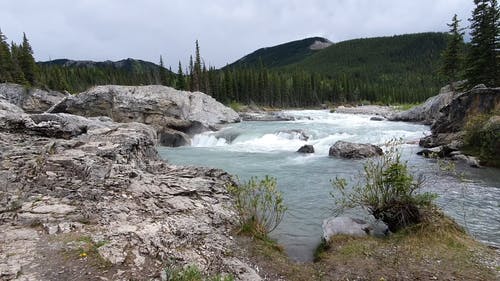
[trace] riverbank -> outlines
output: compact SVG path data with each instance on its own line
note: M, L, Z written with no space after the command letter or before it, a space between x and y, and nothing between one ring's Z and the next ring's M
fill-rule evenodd
M240 238L240 244L243 249L243 253L252 255L250 261L268 275L270 280L289 280L294 281L317 280L459 280L467 281L474 280L500 280L500 252L487 247L471 238L454 222L445 216L439 215L432 221L428 221L386 238L337 236L332 238L329 242L319 245L314 263L293 263L272 243L260 241L252 241L248 238Z

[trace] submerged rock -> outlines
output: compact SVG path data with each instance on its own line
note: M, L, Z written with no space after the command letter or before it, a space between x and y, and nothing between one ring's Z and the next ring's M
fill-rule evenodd
M297 152L300 153L310 154L315 153L314 146L312 145L305 145L300 148L299 149Z
M298 139L302 141L306 141L310 138L303 130L299 129L292 129L290 130L286 130L280 131L276 134L283 136L284 135L289 137L286 138L291 139Z
M375 156L383 155L383 150L378 146L370 144L364 144L354 143L342 141L337 141L334 145L330 147L329 156L339 157L351 159L358 159L367 158Z
M375 117L371 117L370 120L373 121L383 121L386 119L382 117L373 116Z

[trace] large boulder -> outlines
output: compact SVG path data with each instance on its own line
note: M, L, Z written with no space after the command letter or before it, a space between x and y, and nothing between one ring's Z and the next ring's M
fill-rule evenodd
M414 107L408 110L396 113L388 118L392 121L422 122L425 124L431 125L435 120L440 118L442 114L440 110L449 104L457 94L456 92L451 89L449 85L442 88L437 96L430 97L422 104ZM460 88L463 84L463 82L458 82L453 84L455 88Z
M311 154L315 152L314 147L313 145L305 145L303 146L297 151L298 153Z
M488 88L483 85L479 85L471 90L456 96L448 105L441 109L441 116L431 127L432 134L421 139L420 145L428 148L445 145L456 142L462 143L465 135L465 126L471 117L482 115L489 115L500 110L500 88Z
M46 111L55 104L59 102L69 95L66 93L62 93L55 91L45 91L40 89L32 88L28 88L22 85L15 84L9 83L2 83L0 86L0 100L4 100L21 108L28 113L42 113Z
M366 144L354 143L342 141L337 141L334 145L330 147L329 156L346 158L351 159L360 159L367 158L375 156L383 155L383 150L378 146L370 144Z
M478 86L471 90L457 96L452 100L450 104L441 109L442 115L431 128L433 134L446 133L453 133L461 131L464 127L470 116L482 114L488 114L492 112L500 110L500 88L487 88L483 86Z
M169 87L156 85L146 86L124 86L109 85L105 86L98 86L77 95L68 97L50 109L50 113L67 113L90 117L101 116L109 116L113 121L122 123L137 122L153 126L158 131L158 138L162 140L161 145L172 146L188 143L187 134L195 134L205 130L217 128L218 124L230 123L239 121L239 115L233 110L221 104L211 97L200 92L189 92L176 90ZM177 133L172 138L172 129L186 134Z

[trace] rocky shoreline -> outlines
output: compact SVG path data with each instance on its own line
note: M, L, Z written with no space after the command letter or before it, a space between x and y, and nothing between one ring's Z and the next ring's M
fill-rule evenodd
M155 127L135 122L117 123L108 117L86 117L63 113L27 113L3 95L0 99L0 260L0 280L161 280L167 267L176 266L195 265L207 274L229 274L240 280L260 280L259 274L241 257L236 257L231 254L238 246L232 236L236 214L232 208L232 200L226 190L226 185L232 183L232 177L222 170L172 166L159 158L156 148L158 137Z
M194 265L207 275L226 274L241 280L262 280L262 274L239 248L238 239L232 236L237 220L226 186L234 183L232 177L223 170L173 166L159 158L156 148L158 144L174 146L188 144L190 135L201 131L215 129L221 124L240 121L240 116L204 94L184 92L161 86L129 87L123 86L99 86L76 96L33 89L11 84L0 84L0 280L165 280L166 269L176 266ZM420 107L406 112L394 113L391 109L376 107L350 109L338 112L376 115L393 120L432 123L432 135L426 145L439 152L456 144L459 150L466 115L476 113L490 113L500 108L500 89L487 89L479 87L448 99L434 98ZM285 116L273 113L273 117L285 122Z

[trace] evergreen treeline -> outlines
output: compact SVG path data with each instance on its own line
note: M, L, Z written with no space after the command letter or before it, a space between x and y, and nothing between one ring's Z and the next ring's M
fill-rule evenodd
M23 41L21 45L17 45L13 41L10 46L7 42L7 37L0 31L0 82L11 82L31 86L37 85L37 67L33 55L33 50L25 34L23 34Z
M60 60L39 63L39 85L47 87L54 90L66 90L72 93L76 93L84 91L93 86L98 85L112 84L123 85L149 85L154 84L171 85L171 81L175 80L175 74L168 70L163 65L163 58L160 56L160 66L152 63L133 59L128 59L116 62L95 62Z
M117 62L94 62L59 60L36 64L33 58L33 51L25 34L21 44L8 44L4 35L0 31L0 82L11 82L32 86L45 87L56 90L66 90L73 93L83 91L94 85L107 84L137 85L160 84L174 87L181 90L202 91L225 103L236 102L248 104L252 103L277 107L316 106L325 103L359 102L363 101L387 103L411 103L420 102L435 94L445 81L449 82L467 78L471 87L481 82L491 86L500 85L500 11L497 0L474 0L475 7L470 20L471 44L463 43L463 33L456 15L451 22L449 34L439 33L426 33L353 40L338 43L324 49L312 51L308 48L315 41L328 42L321 38L310 38L259 50L229 66L219 70L206 66L200 54L200 47L197 40L195 46L195 55L190 58L189 65L185 68L179 63L176 74L165 68L161 56L158 64L129 59Z
M500 7L497 0L474 0L475 6L470 19L471 41L466 48L463 39L463 28L459 27L460 21L455 14L452 19L449 32L451 36L446 49L443 53L441 68L441 74L446 77L453 89L453 85L451 82L459 80L466 79L469 88L479 84L484 84L491 87L500 86Z

